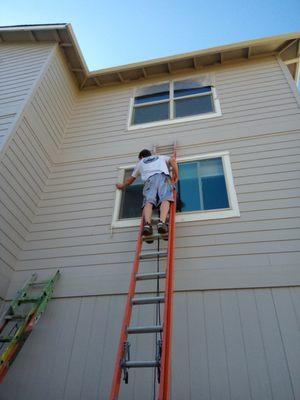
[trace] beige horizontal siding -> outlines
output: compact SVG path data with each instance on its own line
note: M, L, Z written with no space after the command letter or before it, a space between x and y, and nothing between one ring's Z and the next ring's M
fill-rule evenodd
M179 224L177 234L177 277L176 286L178 290L208 288L213 283L208 273L208 264L213 276L225 266L231 269L223 286L277 285L290 283L296 263L293 255L298 253L299 239L298 221L299 215L299 107L277 61L272 58L216 70L216 86L223 114L220 118L132 131L125 131L132 85L103 91L95 90L75 94L60 58L55 57L24 118L24 122L11 144L4 161L5 207L12 198L10 220L21 225L24 241L15 267L22 272L12 287L23 278L26 270L42 270L45 274L57 265L64 269L68 277L74 276L72 289L67 285L59 295L75 295L80 285L80 268L86 268L85 276L92 271L104 281L98 291L93 283L94 275L87 277L80 294L116 293L126 291L128 280L127 274L133 258L136 229L122 229L111 231L110 227L114 204L118 166L135 163L137 150L148 145L170 143L176 137L178 141L178 156L184 156L229 150L241 214L240 218ZM245 258L253 271L260 267L266 272L256 279L244 269ZM124 278L122 282L113 282L114 275L122 271ZM274 262L275 255L285 255L281 264ZM273 268L274 273L267 278L267 267ZM283 266L288 265L289 271L284 277ZM191 280L196 268L199 279ZM219 278L215 287L223 287ZM284 130L285 125L296 129ZM16 241L16 232L10 236ZM189 272L184 276L185 265ZM204 284L200 278L205 275Z
M131 131L126 130L129 106L129 99L133 88L118 89L107 91L102 95L98 95L96 90L91 93L82 94L76 112L68 127L62 148L66 150L61 155L61 161L64 161L64 154L74 158L83 158L83 154L88 154L89 147L99 145L99 152L103 152L110 148L114 154L118 154L117 148L122 142L127 150L130 146L130 141L133 146L140 145L145 141L167 139L167 135L174 135L180 142L184 142L185 138L208 129L212 130L211 134L217 139L220 135L224 137L224 130L233 125L249 123L292 115L299 115L300 109L276 60L269 59L268 61L256 62L216 70L216 87L222 110L222 117L198 121L187 122Z
M20 44L8 44L0 43L0 57L1 61L0 66L0 149L1 149L10 133L10 129L13 123L24 106L26 100L32 90L34 83L38 77L43 66L53 46L50 44L28 44L24 45Z
M222 399L294 400L300 397L299 375L300 339L298 327L300 300L299 287L269 289L203 291L176 293L174 304L173 362L172 375L172 400ZM101 296L97 297L51 300L48 307L0 388L0 396L17 400L26 398L54 400L59 399L106 400L109 395L125 300L123 296ZM120 400L153 399L152 371L144 369L140 371L129 370L129 385L121 385ZM152 359L154 352L153 335L131 335L131 359ZM149 305L134 309L132 323L137 325L150 324L154 322L154 307Z
M135 163L139 148L172 143L177 138L179 157L229 150L241 216L236 218L178 223L176 243L173 369L173 399L296 399L300 397L299 374L299 308L300 180L299 145L300 141L299 106L278 62L272 58L216 68L216 87L223 113L222 117L132 131L125 130L133 84L101 91L97 89L78 93L58 48L52 58L10 141L0 166L0 298L11 298L32 272L37 271L42 280L59 267L61 274L52 301L0 388L0 398L21 399L107 399L125 302L123 294L127 292L136 242L137 228L111 229L118 166ZM5 48L5 57L10 57L12 68L0 71L0 137L2 144L16 116L15 104L23 104L28 89L42 66L42 46L20 45ZM130 374L130 384L122 389L120 399L152 399L152 376L144 371ZM154 341L140 337L132 340L133 357L148 358ZM133 313L133 324L153 322L153 308L146 306L143 311ZM138 293L153 292L153 281L139 283ZM150 271L156 266L150 261L141 263L141 272ZM20 66L20 57L27 61Z
M1 110L1 101L13 99L15 106L19 104L18 113L23 112L20 120L11 135L10 140L1 159L0 172L0 213L1 225L0 229L1 241L1 271L14 270L19 253L22 249L35 217L36 212L54 160L63 136L63 131L71 114L75 99L76 90L62 57L52 44L44 45L12 45L11 53L5 53L5 57L11 56L11 63L3 63L12 69L9 73L3 72L3 84L6 88L0 95L0 112ZM40 84L33 88L34 83L40 73L44 74ZM35 90L30 102L24 103L29 92ZM27 84L21 82L22 76L19 76L23 68ZM53 52L49 65L45 64L51 50ZM16 84L10 77L18 76ZM11 90L11 96L5 95ZM10 110L6 103L6 110ZM0 58L2 46L0 45Z
M194 147L179 147L179 156L207 153L222 150L229 150L241 214L240 218L194 222L178 224L176 252L176 290L208 288L243 286L280 285L299 281L300 276L297 272L297 257L299 249L300 186L299 181L299 132L285 132L278 134ZM54 166L44 187L41 200L22 251L18 256L17 269L23 270L17 281L21 281L29 270L39 269L46 275L56 264L63 270L66 277L60 296L76 295L79 291L82 295L127 292L128 279L135 248L136 228L115 229L111 235L110 225L113 211L115 194L114 183L117 179L119 165L131 163L133 157L122 157L61 164ZM114 279L121 274L122 279ZM85 272L80 272L83 266ZM71 284L66 283L71 278ZM149 290L146 285L143 290Z

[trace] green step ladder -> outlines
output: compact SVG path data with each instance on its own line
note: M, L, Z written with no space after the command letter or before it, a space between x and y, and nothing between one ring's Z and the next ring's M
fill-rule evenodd
M37 274L33 273L16 295L2 315L0 319L0 383L2 382L10 367L28 337L44 311L52 295L55 284L61 274L58 269L49 279L40 282L36 282Z

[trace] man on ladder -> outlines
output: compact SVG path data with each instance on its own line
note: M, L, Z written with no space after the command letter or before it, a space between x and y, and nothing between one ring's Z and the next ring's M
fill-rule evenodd
M176 208L176 189L171 185L178 181L178 167L176 161L176 146L174 145L172 157L152 155L149 150L142 150L139 155L139 160L132 174L124 184L117 184L117 188L121 190L133 183L139 173L145 183L143 193L144 197L143 206L144 210L141 219L133 265L131 273L127 298L113 376L110 396L110 400L117 400L119 395L122 373L124 382L128 384L128 370L138 368L154 368L153 381L153 396L159 400L170 400L171 384L172 325L174 280L175 220ZM130 344L129 336L147 334L155 335L155 347L153 357L147 360L131 359L130 350ZM156 309L155 325L132 325L132 313L134 308L153 304ZM136 285L146 280L156 282L155 295L142 297L136 294ZM160 220L158 224L158 235L153 235L152 222L152 213L153 207L160 206ZM151 259L156 261L156 271L140 272L140 262ZM144 241L150 243L157 239L157 251L144 253L142 249ZM168 241L166 250L160 250L160 239ZM166 258L164 271L160 270L161 258ZM163 302L163 318L161 320L160 307ZM172 181L170 177L169 166L172 167ZM160 283L164 279L163 291L161 290ZM169 213L169 226L165 223ZM156 379L159 385L156 391Z
M162 155L152 155L150 151L144 148L139 154L139 160L134 169L131 176L127 179L125 183L116 185L117 189L122 190L134 182L138 175L141 175L141 178L144 183L143 194L144 199L143 203L145 223L143 229L143 236L150 236L153 234L152 221L152 216L153 206L156 207L160 206L160 220L157 225L158 233L165 234L169 231L166 222L170 206L170 202L173 202L172 184L175 184L178 180L178 167L175 158ZM168 166L172 166L172 182L171 180Z

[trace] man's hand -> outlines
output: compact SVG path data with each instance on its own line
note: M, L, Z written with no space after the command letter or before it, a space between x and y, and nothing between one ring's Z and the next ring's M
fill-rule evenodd
M179 172L178 169L178 165L174 157L171 157L170 162L169 160L171 167L172 165L172 176L171 180L172 184L176 184L178 180L178 176Z
M128 177L124 184L119 184L121 183L116 184L116 188L120 190L122 190L133 183L134 182L136 178L132 176Z
M178 181L178 175L173 174L171 180L172 184L176 184Z
M116 184L116 188L120 190L123 190L125 186L124 184Z

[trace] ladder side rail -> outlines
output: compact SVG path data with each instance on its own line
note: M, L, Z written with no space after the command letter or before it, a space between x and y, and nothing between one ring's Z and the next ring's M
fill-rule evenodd
M24 321L15 333L9 345L1 356L0 359L0 384L6 375L11 364L12 364L18 353L21 349L25 341L30 333L32 329L27 333L27 328L32 318L38 307L38 305L34 305L30 310L27 315Z
M39 300L28 312L24 321L15 333L13 338L11 342L5 351L0 358L0 384L6 375L11 364L12 364L32 330L34 325L38 320L38 319L41 314L45 309L48 302L53 292L55 284L60 274L57 270L53 277L46 283ZM18 300L27 296L27 292L29 285L36 280L37 276L35 273L23 286L18 292L15 300L18 305Z
M27 315L24 321L17 330L14 335L9 345L1 356L0 359L0 384L6 375L11 364L12 364L32 330L32 328L28 331L28 327L34 316L39 305L34 305L30 310Z
M43 312L44 312L49 301L52 296L54 290L54 286L60 275L60 273L58 269L55 274L53 276L45 285L42 292L41 298L39 302L36 307L35 307L29 322L25 330L26 332L30 332L33 328L33 326L37 323Z
M18 303L19 299L20 299L27 296L27 291L29 287L32 283L36 281L37 277L37 273L33 273L31 277L25 282L23 286L17 293L15 297L11 303L11 309L13 313L14 313L19 304Z
M15 342L13 346L10 347L10 349L9 353L5 355L5 357L1 360L0 371L0 384L2 383L8 371L10 366L16 357L22 346L23 345L19 342Z
M122 371L121 366L122 361L124 352L124 343L126 342L128 334L127 333L127 328L130 322L132 311L132 305L131 300L134 296L136 284L136 275L138 271L139 267L140 259L140 255L142 247L142 232L144 223L143 222L144 217L142 213L142 215L139 230L136 249L134 261L130 279L130 281L126 304L124 317L121 329L120 339L117 353L114 372L110 395L109 400L117 400L120 388Z
M174 259L176 224L175 225L176 211L176 205L177 195L175 187L173 190L173 197L174 201L171 205L170 214L170 226L168 246L168 251L167 268L165 290L166 296L164 314L164 325L162 348L161 371L161 380L158 399L161 400L170 400L171 384L171 366L172 344L173 313L173 303L174 281ZM173 157L176 159L177 142L175 142L173 146Z
M173 193L174 201L171 206L170 215L170 224L168 248L168 252L167 269L165 289L166 297L165 301L164 318L163 326L164 326L162 346L161 373L161 379L158 400L170 400L171 382L171 364L172 342L172 330L173 308L174 277L174 260L175 238L176 195L176 191L174 188Z
M16 309L18 306L18 300L25 295L31 283L35 281L37 278L37 274L33 273L30 278L26 280L21 289L18 290L10 303L5 309L0 318L0 333L3 331L8 322L5 318L7 316L15 313Z
M7 373L10 366L13 362L33 328L33 323L30 330L28 328L30 324L34 319L34 317L38 309L40 303L34 305L29 311L24 321L17 330L14 335L13 339L0 358L0 383L2 382Z

